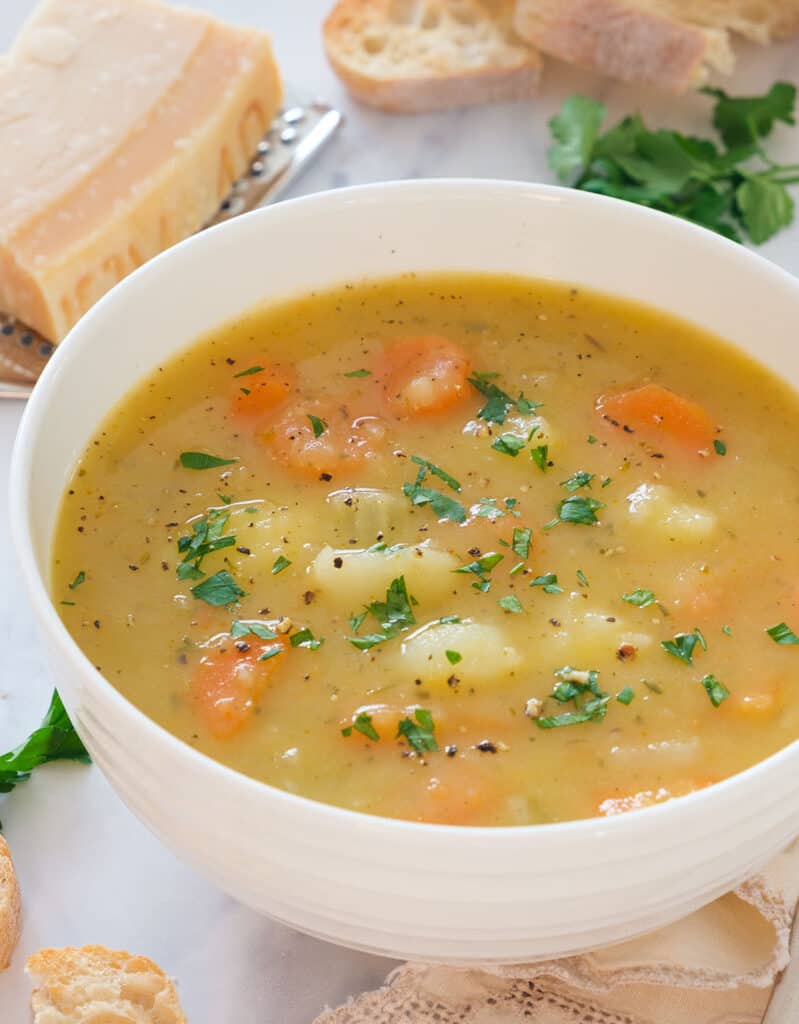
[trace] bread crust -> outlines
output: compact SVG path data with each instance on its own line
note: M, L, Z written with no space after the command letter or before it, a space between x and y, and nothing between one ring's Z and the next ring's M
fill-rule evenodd
M151 959L98 945L42 949L28 958L25 971L38 983L31 998L35 1024L56 1021L60 1024L81 1024L88 1019L105 1019L134 1024L188 1024L172 980Z
M0 972L8 967L19 937L21 925L21 894L13 862L6 841L0 835Z
M353 97L366 105L391 113L420 113L529 97L537 91L541 74L541 60L537 53L514 35L512 29L512 0L419 0L418 21L396 22L396 6L389 0L340 0L323 23L323 37L328 60ZM486 34L493 34L493 42L503 50L501 57L487 55L483 63L459 67L433 46L425 53L432 29L424 23L427 17L440 19L439 34L447 34L447 21L456 7L470 12L481 21ZM407 54L406 60L371 58L367 48L376 40ZM466 24L461 31L468 33L470 28Z

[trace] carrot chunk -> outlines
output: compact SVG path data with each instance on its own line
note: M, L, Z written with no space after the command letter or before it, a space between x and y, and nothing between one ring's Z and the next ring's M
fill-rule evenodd
M232 640L217 648L209 650L201 659L190 682L189 699L198 716L217 739L229 739L241 731L253 715L264 692L288 648L288 643L284 636L271 640L248 643L245 651L238 649Z
M248 418L256 418L265 416L276 411L289 396L296 386L296 379L292 369L256 358L250 368L245 368L244 375L235 379L235 391L232 401L232 407L235 415ZM252 373L247 373L246 369L252 369Z
M707 411L699 404L660 385L650 383L634 389L600 396L596 403L596 409L606 422L612 426L630 432L639 432L652 443L670 442L683 450L704 451L711 449L714 435L714 425Z
M385 351L375 377L384 390L386 403L390 411L401 417L435 415L449 411L469 395L468 378L470 371L468 358L461 347L445 337L434 335L400 337Z
M262 436L278 460L287 467L304 475L328 481L341 471L356 472L385 449L387 432L385 422L375 416L360 416L355 418L341 405L316 401L303 404L291 404Z

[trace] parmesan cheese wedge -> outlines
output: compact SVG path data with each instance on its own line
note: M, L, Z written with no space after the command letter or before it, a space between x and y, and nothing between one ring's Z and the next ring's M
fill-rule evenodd
M228 26L200 12L168 7L157 0L45 0L23 29L11 53L0 61L0 303L0 307L56 342L108 289L149 258L200 228L215 212L233 182L245 169L281 102L281 85L268 36L258 31Z

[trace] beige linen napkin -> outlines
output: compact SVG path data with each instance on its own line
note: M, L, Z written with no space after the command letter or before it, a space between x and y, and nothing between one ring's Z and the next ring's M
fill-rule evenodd
M317 1018L317 1024L518 1024L717 1024L761 1024L771 1001L768 1024L799 1024L799 995L774 984L790 959L791 930L799 898L799 841L770 864L759 876L686 918L649 935L605 949L562 959L525 965L491 966L481 970L407 964L394 971L381 989L363 995Z

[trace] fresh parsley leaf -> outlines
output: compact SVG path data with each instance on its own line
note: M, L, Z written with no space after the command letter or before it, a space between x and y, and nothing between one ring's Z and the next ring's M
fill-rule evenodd
M265 368L259 365L254 365L240 372L233 375L234 379L256 374L262 372Z
M554 594L558 594L563 592L563 588L558 585L558 578L556 574L550 573L538 576L531 581L530 586L541 586L545 593Z
M178 551L184 556L176 571L178 579L201 579L204 573L201 569L202 560L212 552L235 545L235 536L231 535L223 536L223 532L230 518L230 513L223 509L212 509L204 516L192 522L192 534L178 537Z
M351 726L346 727L341 730L343 736L348 737L352 734L353 729L376 743L381 739L373 724L372 717L366 712L360 712L355 718Z
M349 618L349 625L353 633L357 633L369 613L367 609L365 611L357 615L351 614Z
M599 673L595 670L576 670L569 666L565 666L554 674L559 680L550 697L562 704L573 702L574 710L551 716L541 716L535 719L539 728L546 729L557 728L601 720L605 717L610 695L601 691L598 684Z
M671 641L661 641L662 648L669 654L688 665L692 665L695 648L698 642L703 650L707 649L706 641L700 630L696 629L690 633L677 633Z
M85 571L81 570L77 574L71 583L67 584L70 590L74 590L85 582L86 576Z
M714 707L718 707L726 698L730 696L730 691L712 674L706 674L701 681L701 682L707 693L710 700Z
M523 613L523 608L518 598L514 595L508 595L498 599L498 605L505 611L509 613L518 614Z
M54 691L48 709L40 726L20 745L0 757L0 793L8 793L19 783L28 779L35 768L49 762L59 760L73 760L86 764L90 763L90 758L64 708L58 693Z
M727 449L725 442L719 439L714 439L713 443L716 453L720 456L726 455Z
M595 512L605 507L604 503L597 500L579 495L573 495L559 502L557 513L557 518L546 525L544 529L550 529L559 522L586 525L592 525L599 522Z
M799 644L799 638L785 622L782 622L766 629L767 634L771 637L774 642L781 645L795 645Z
M783 228L791 224L794 218L794 202L785 185L763 176L748 177L736 190L735 198L744 226L754 244L762 244Z
M311 424L314 436L316 438L320 437L327 429L328 425L326 421L312 414L306 414L307 417Z
M281 554L277 557L272 566L271 571L271 575L277 575L291 565L291 561Z
M561 486L565 488L568 492L572 493L583 487L590 487L591 481L595 478L595 474L580 470L572 475L569 479L561 482Z
M717 101L713 113L713 124L729 149L749 146L770 133L776 120L790 125L794 124L794 109L796 98L796 88L792 83L776 82L765 95L758 97L731 97L722 89L706 88L702 90L705 94L715 97Z
M462 656L459 652L452 650L446 650L445 655L449 663L453 665L458 664L462 660Z
M588 164L606 112L604 104L587 96L576 94L565 101L560 112L549 121L549 126L555 141L548 151L548 163L562 182L569 182L571 178Z
M189 469L196 470L201 470L233 464L239 460L237 458L229 459L218 457L207 453L194 451L185 451L180 454L179 459L182 466Z
M532 530L528 528L514 528L511 545L512 549L520 558L525 559L529 557L532 535Z
M451 571L461 574L474 574L479 578L472 584L474 588L483 593L487 592L492 585L488 575L498 563L505 558L501 553L490 552L475 559L471 562L457 568Z
M225 606L233 603L245 595L245 591L239 586L228 571L222 570L204 580L200 583L191 588L191 593L197 598L213 606Z
M269 660L284 651L282 645L274 645L265 649L259 656L257 660L260 662Z
M622 600L630 604L638 607L645 608L657 602L657 598L652 590L639 588L631 592L621 595Z
M626 686L616 694L616 700L623 705L629 705L634 698L635 694L631 687Z
M733 633L731 627L728 625L724 625L722 627L722 631L726 636L732 637Z
M527 439L511 433L504 433L493 441L490 447L494 450L506 455L513 457L517 457L521 450L523 450L527 443Z
M348 372L344 374L344 377L351 378L362 378L370 376L372 372L367 369L361 368L353 371Z
M590 586L589 582L586 576L581 569L578 569L576 573L577 578L580 585L587 588Z
M253 621L234 620L231 625L230 636L235 639L251 634L261 639L267 640L276 639L278 634L270 628L262 623Z
M592 445L597 443L598 439L593 435L589 434L587 438L587 443Z
M318 650L324 643L324 639L315 637L310 628L305 627L290 635L290 643L292 647L302 647L311 650Z
M368 605L365 614L357 618L351 618L349 623L358 622L353 632L359 628L366 614L370 614L381 627L380 631L362 637L354 636L348 638L349 642L359 650L368 650L375 645L393 638L416 622L412 608L414 600L408 593L404 577L401 576L392 580L386 594L385 602L375 601Z
M432 716L428 710L421 708L416 708L414 714L415 722L410 718L403 718L398 725L397 738L404 737L412 749L418 753L423 753L429 751L435 751L439 749L435 736L435 728Z
M470 384L487 399L486 404L478 411L477 416L489 423L503 424L509 411L515 407L521 414L527 415L539 407L541 403L531 401L521 394L518 399L514 399L507 393L496 385L493 380L499 375L495 373L477 373L472 377L467 378Z
M529 452L531 458L542 472L546 471L548 460L548 444L532 447Z
M425 459L416 455L411 455L411 461L421 467L421 469L439 478L453 490L460 493L461 487L460 482L440 467Z

